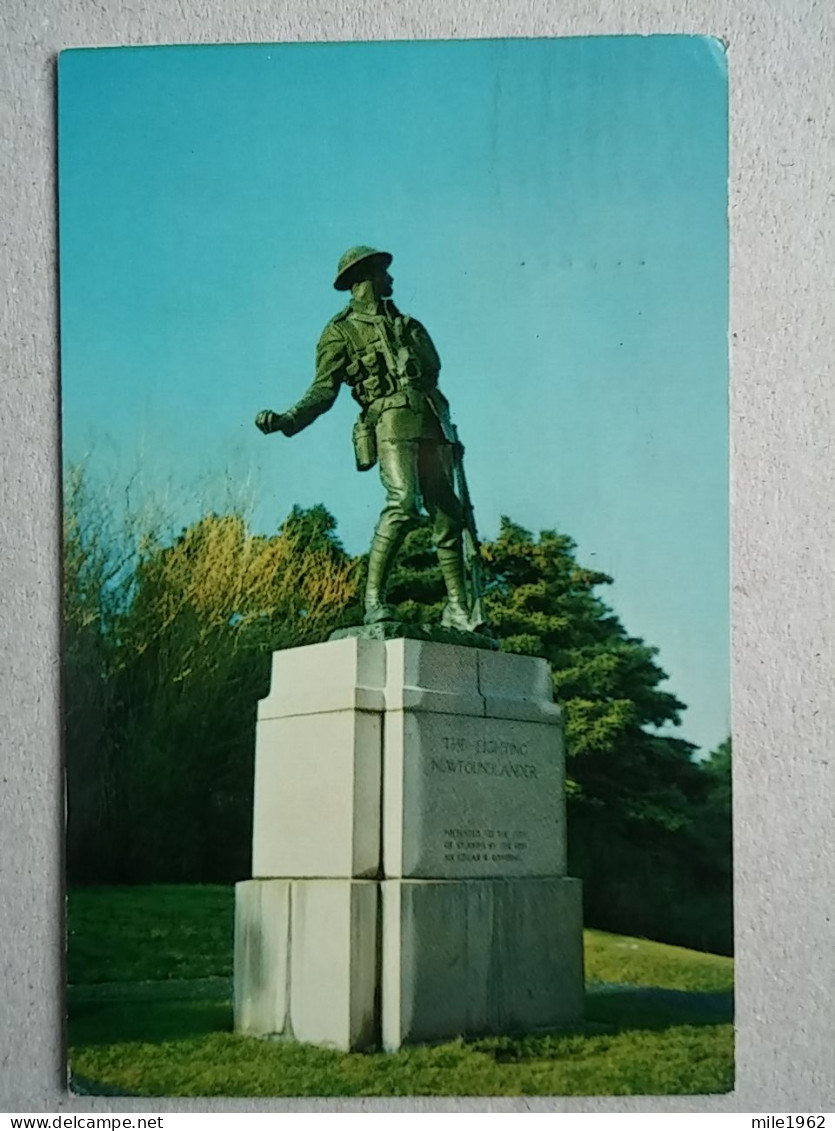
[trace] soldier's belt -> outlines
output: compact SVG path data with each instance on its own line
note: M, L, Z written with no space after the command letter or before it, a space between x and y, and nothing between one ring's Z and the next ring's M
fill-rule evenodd
M407 407L410 403L410 399L408 395L404 390L396 393L374 400L370 407L370 411L380 413L390 408L403 407Z
M377 398L370 403L366 410L367 416L376 419L385 411L395 408L410 408L416 411L422 411L426 405L430 403L428 395L425 391L413 386L405 389L401 388L398 392L382 397Z

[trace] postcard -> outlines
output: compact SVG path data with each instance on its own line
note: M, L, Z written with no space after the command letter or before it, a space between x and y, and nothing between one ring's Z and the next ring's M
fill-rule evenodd
M733 1087L733 965L728 607L728 390L727 73L723 44L707 37L675 36L72 49L59 57L60 314L63 429L68 1071L75 1092L156 1096L466 1096L726 1093Z

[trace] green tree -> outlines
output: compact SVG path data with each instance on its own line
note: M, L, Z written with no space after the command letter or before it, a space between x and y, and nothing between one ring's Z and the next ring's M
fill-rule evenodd
M704 794L701 799L695 822L696 855L703 865L708 878L714 878L725 885L730 892L732 876L732 741L729 736L699 765L705 780Z
M67 865L70 876L93 873L112 832L116 766L111 738L115 709L115 673L119 665L114 626L124 597L125 579L129 572L129 551L113 527L111 515L88 486L82 467L69 470L64 483L62 630L64 744L66 749L68 810Z
M717 808L730 812L732 788L731 772L732 764L732 740L730 735L716 748L702 764L702 768L709 778L709 796L712 802L716 804Z

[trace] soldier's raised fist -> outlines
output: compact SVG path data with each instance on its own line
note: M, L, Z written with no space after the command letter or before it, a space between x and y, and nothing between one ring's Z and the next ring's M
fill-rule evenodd
M283 420L283 416L271 410L264 410L255 417L255 425L262 433L267 434L282 430Z

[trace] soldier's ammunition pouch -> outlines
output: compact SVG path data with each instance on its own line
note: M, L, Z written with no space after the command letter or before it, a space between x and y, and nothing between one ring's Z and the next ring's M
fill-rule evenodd
M360 416L354 425L352 436L357 469L362 472L370 469L377 463L377 448L375 426Z
M420 358L412 355L409 345L399 344L398 334L392 344L384 327L363 326L348 316L339 323L348 347L348 360L344 377L362 411L352 433L358 470L368 470L378 461L377 441L435 439L440 426L440 438L448 439L448 406L436 388L434 371L424 374ZM370 331L377 340L369 341L367 335Z

